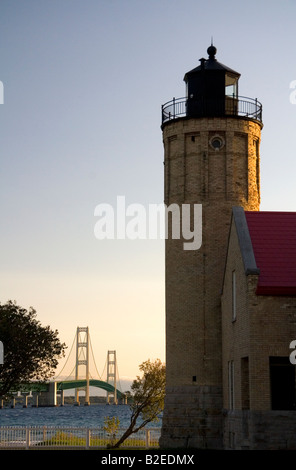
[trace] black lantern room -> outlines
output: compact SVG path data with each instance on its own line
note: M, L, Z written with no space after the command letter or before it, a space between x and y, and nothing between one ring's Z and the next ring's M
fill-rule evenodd
M217 50L212 44L207 50L209 56L208 59L200 58L200 65L192 70L186 73L184 79L186 83L187 98L186 105L186 113L187 117L212 117L230 115L237 115L238 93L238 81L241 74L218 62L215 57Z
M212 44L207 50L209 56L208 59L200 58L200 65L185 74L184 79L186 83L186 97L178 98L174 98L162 105L162 127L173 120L180 119L186 119L208 117L225 117L246 118L262 122L262 104L256 99L238 96L238 82L240 74L217 61L215 57L217 50Z

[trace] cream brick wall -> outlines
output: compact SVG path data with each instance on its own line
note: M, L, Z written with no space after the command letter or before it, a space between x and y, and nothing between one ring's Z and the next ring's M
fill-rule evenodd
M253 276L246 277L242 258L237 236L236 228L233 221L231 227L229 241L228 253L221 304L222 318L222 351L223 373L223 407L228 410L229 406L228 366L229 361L234 361L234 372L235 376L234 385L234 409L242 409L241 384L241 358L249 357L250 345L250 327L248 309L248 282L252 282L256 285L258 276ZM236 274L236 311L237 313L236 318L233 322L232 301L232 273L234 270Z
M184 251L182 241L166 240L166 346L167 382L168 386L192 384L195 376L198 385L222 385L221 340L221 308L220 299L232 206L240 205L249 210L258 210L260 201L259 148L261 129L260 124L247 119L223 118L181 119L165 124L163 132L165 154L165 202L168 206L173 203L182 204L202 204L203 218L203 241L201 249L197 251ZM220 135L226 144L216 152L209 143L214 135Z

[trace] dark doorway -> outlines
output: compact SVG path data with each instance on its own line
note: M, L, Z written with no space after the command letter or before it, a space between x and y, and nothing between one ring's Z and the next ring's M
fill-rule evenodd
M272 410L296 410L295 395L295 366L291 364L288 357L269 357L270 371L271 399L271 406Z

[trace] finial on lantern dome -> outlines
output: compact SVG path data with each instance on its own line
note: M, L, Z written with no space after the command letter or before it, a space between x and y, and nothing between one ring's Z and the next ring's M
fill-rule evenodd
M215 55L217 52L217 50L215 46L213 46L213 37L211 37L211 46L208 47L207 52L209 55L209 59L215 59Z

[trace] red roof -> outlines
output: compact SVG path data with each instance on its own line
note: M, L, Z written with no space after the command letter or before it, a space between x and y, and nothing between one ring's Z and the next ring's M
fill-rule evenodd
M245 213L257 266L260 271L256 294L267 295L296 295L296 213L292 212L252 212L246 211Z

